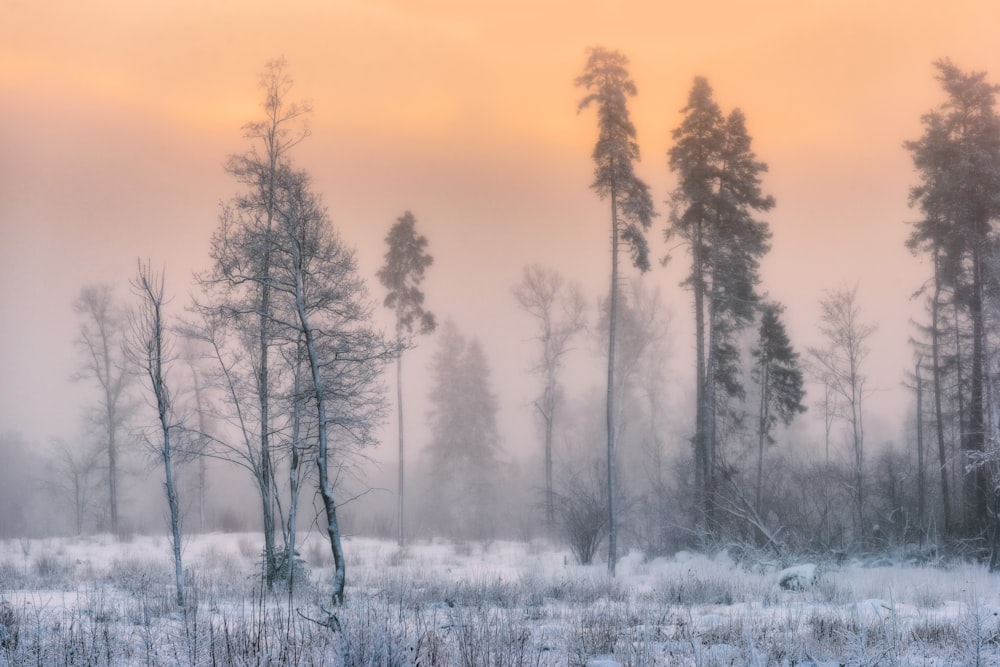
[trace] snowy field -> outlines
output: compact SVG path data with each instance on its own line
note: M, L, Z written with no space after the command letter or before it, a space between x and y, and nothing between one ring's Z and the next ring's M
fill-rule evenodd
M712 557L683 553L671 559L646 560L634 552L621 560L618 577L610 581L603 565L576 566L567 552L536 543L495 542L490 544L416 543L401 551L391 542L356 537L346 540L348 585L346 605L335 612L341 631L332 630L325 610L331 575L329 551L317 536L310 536L300 551L310 579L293 592L264 593L255 572L263 543L259 534L192 536L183 551L190 587L187 609L174 607L168 543L166 537L138 537L122 542L108 536L0 542L0 665L498 665L1000 665L1000 580L978 565L958 564L945 567L820 563L814 581L805 576L801 590L785 590L777 565L736 563L723 553Z

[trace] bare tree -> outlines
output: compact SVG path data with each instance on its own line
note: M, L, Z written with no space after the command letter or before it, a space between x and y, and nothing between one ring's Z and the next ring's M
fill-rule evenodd
M103 448L107 457L108 479L108 503L112 533L120 534L119 506L120 437L125 417L125 392L131 379L122 353L124 320L122 310L114 297L113 288L109 285L91 285L83 287L73 306L80 319L80 332L76 342L82 358L81 367L73 379L92 380L100 389L95 418L103 439Z
M826 378L832 391L837 395L841 411L839 415L847 424L851 446L853 475L852 485L859 535L863 540L865 536L864 459L864 402L870 392L866 386L866 378L863 372L863 364L870 351L867 341L876 330L877 325L862 322L860 308L857 302L857 287L851 288L844 287L826 292L821 301L821 317L820 330L827 342L826 348L809 348L808 355L818 368L820 376Z
M160 434L160 441L157 449L163 465L165 488L170 516L171 539L174 563L177 606L184 607L184 576L181 553L181 527L180 506L174 477L173 448L171 437L176 426L171 393L167 380L167 372L171 357L171 349L164 320L164 274L151 269L149 264L140 261L131 285L140 303L130 319L130 332L127 342L128 352L148 381L157 415Z
M272 273L281 174L288 170L289 152L310 133L304 122L310 110L309 105L292 103L287 100L293 85L286 61L281 59L268 62L260 79L260 86L264 94L264 119L244 125L244 136L252 142L248 152L230 157L226 169L245 189L222 210L212 241L211 255L215 266L199 278L207 299L199 307L216 342L215 350L223 355L219 360L228 384L245 365L253 370L248 379L256 404L251 411L246 398L230 391L229 398L243 402L237 417L246 451L242 459L254 476L261 502L264 538L264 567L267 584L274 584L277 562L274 540L276 507L273 439L283 425L272 423L274 408L272 402L276 381L272 360L277 334L273 327L275 305L272 301ZM223 342L227 329L229 342Z
M191 355L186 355L192 382L192 391L194 402L194 409L197 420L197 432L188 444L189 454L195 457L198 466L197 477L199 529L203 532L206 530L206 501L208 485L207 472L207 455L206 451L210 430L209 422L211 418L209 401L201 372Z
M283 171L277 217L279 235L275 239L272 287L281 300L274 311L273 324L302 344L309 376L302 391L314 413L318 446L316 454L319 492L326 515L326 529L334 561L332 604L343 604L346 575L346 566L334 492L335 475L330 474L330 465L338 465L336 445L365 445L374 441L373 430L384 419L385 403L380 377L385 364L393 358L396 350L372 326L372 309L352 251L344 245L333 228L324 205L311 190L309 180L303 172Z
M88 443L79 443L77 447L72 447L62 440L56 441L47 466L52 473L46 484L61 497L68 497L74 506L74 524L77 535L82 535L84 531L86 515L92 508L92 494L94 490L94 479L102 452Z
M555 506L553 482L553 430L560 394L559 373L573 337L585 327L586 304L579 286L575 284L566 284L563 278L555 271L536 264L524 267L521 281L511 289L519 306L536 320L537 330L534 340L538 341L541 349L531 371L541 376L543 383L541 395L533 403L542 420L544 429L545 511L547 529L551 537L555 519Z
M608 533L607 497L607 487L602 480L604 472L601 461L594 461L592 466L575 472L562 474L559 492L554 494L554 507L558 526L577 562L582 565L591 564L600 544Z

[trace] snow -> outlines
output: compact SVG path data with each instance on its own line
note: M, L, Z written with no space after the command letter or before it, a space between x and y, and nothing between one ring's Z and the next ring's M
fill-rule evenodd
M786 590L799 591L814 587L818 583L817 565L812 563L808 563L786 568L779 573L778 580L779 586Z
M1000 636L1000 580L979 564L956 563L946 568L905 565L867 567L862 564L803 563L777 573L734 561L728 554L679 553L676 557L648 559L635 550L620 558L616 579L609 579L605 565L576 566L566 550L541 542L454 543L442 540L414 543L401 550L388 541L356 537L346 539L348 588L346 606L335 611L343 630L336 640L327 628L307 619L326 619L332 573L329 550L316 534L308 536L298 549L308 563L310 581L293 594L264 592L255 573L263 540L256 534L212 534L189 537L183 549L194 601L183 611L172 604L170 545L166 537L137 537L123 542L108 536L0 542L0 665L24 662L51 664L68 649L93 656L93 664L174 663L170 655L191 655L183 663L227 662L219 651L248 651L262 641L276 662L290 640L297 649L292 664L329 663L344 645L351 664L411 664L418 650L446 664L631 665L826 664L891 662L948 665L978 660L980 664L1000 664L993 653ZM781 586L782 581L809 582L795 588Z

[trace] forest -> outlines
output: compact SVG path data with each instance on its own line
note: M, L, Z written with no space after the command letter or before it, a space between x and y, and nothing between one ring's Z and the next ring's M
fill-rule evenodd
M257 510L247 526L263 531L266 580L290 576L299 526L320 525L341 564L340 533L394 536L398 543L437 536L460 540L545 539L567 546L583 565L599 557L614 572L616 558L635 548L652 558L685 549L761 551L775 555L894 552L924 559L943 554L998 562L996 346L992 332L998 282L995 221L1000 215L1000 125L995 108L996 87L984 73L964 71L945 59L934 64L942 101L920 118L924 133L904 144L915 168L907 249L929 261L930 275L913 289L924 316L912 326L913 371L904 379L912 400L912 426L895 446L867 439L869 339L879 320L859 307L859 285L832 287L821 299L820 346L798 347L784 327L785 306L771 299L758 271L772 241L766 214L780 203L767 193L767 162L755 153L743 112L719 107L708 79L696 77L666 155L675 186L661 207L632 166L641 154L628 103L638 92L622 53L594 47L578 80L579 113L597 118L592 192L607 208L611 234L607 293L592 295L551 267L529 263L509 292L485 298L514 300L529 329L531 397L517 397L535 416L531 453L518 459L504 450L509 438L497 416L502 397L491 383L490 357L477 336L461 330L421 284L434 267L435 239L422 235L416 214L405 210L386 232L384 264L375 276L360 275L347 229L334 225L317 183L294 163L295 150L309 139L310 105L299 101L287 62L272 60L260 75L261 115L242 127L247 149L225 161L235 191L222 202L208 257L188 303L177 305L184 284L150 260L140 259L128 295L107 284L85 285L73 305L77 320L78 382L88 388L92 409L78 441L56 443L45 453L29 451L14 433L6 434L2 536L135 532L138 516L122 518L136 490L122 491L137 462L156 470L177 544L183 507L185 530L226 530L225 519L206 506L213 475L245 487ZM692 318L694 362L687 406L668 399L667 357L691 344L671 338L677 312ZM374 445L396 453L391 505L371 503L370 451ZM642 279L661 262L685 267L674 308ZM403 388L428 397L427 442L408 440ZM403 368L410 349L432 346L429 368ZM394 411L392 440L375 438ZM383 308L393 323L381 329L375 321ZM54 511L60 521L34 522Z
M103 135L59 144L45 172L112 172L100 188L46 186L4 200L10 211L67 199L77 226L47 238L54 257L77 244L71 265L5 281L4 320L26 322L18 337L42 336L28 322L70 321L43 331L72 350L70 376L57 370L58 344L40 349L0 331L15 387L2 414L45 414L33 431L0 425L0 664L692 665L771 664L991 664L1000 636L1000 396L1000 120L991 76L945 58L922 64L934 96L930 106L872 95L870 116L891 107L914 121L895 149L911 171L899 199L909 215L880 222L906 240L889 249L882 232L845 221L834 231L795 208L796 227L774 224L790 194L822 203L850 196L831 180L822 199L788 165L803 132L740 102L749 87L711 76L657 79L627 44L573 51L573 76L545 84L574 95L509 99L510 88L482 89L456 111L450 94L431 86L428 105L415 104L409 86L354 88L328 110L312 64L278 56L257 71L241 60L240 86L254 90L254 106L219 104L185 127L222 122L239 145L201 141L198 164L183 162L144 191L137 176L149 163L174 161L169 114L145 114L145 141L131 144L126 114L106 118L127 158L102 151ZM455 148L522 105L542 118L554 98L562 115L518 137L507 127L473 149ZM405 121L428 135L418 147L371 139L398 94ZM27 308L10 297L60 280L74 275L73 301ZM779 247L817 263L794 274L767 268ZM867 295L899 281L909 300L897 311ZM104 237L95 218L117 206L131 219ZM886 257L876 284L854 264L866 253ZM200 182L197 221L183 220L191 192L175 174ZM99 262L140 240L124 274ZM399 207L385 218L359 215L359 201ZM462 25L437 26L442 42L465 44ZM835 254L834 233L853 239L854 255ZM194 272L175 262L177 246L199 259ZM885 377L888 358L909 360L903 375ZM851 146L851 123L823 126ZM542 67L505 60L516 79ZM822 266L802 241L831 246ZM331 138L323 113L343 117L340 133ZM662 134L653 134L647 99L655 100ZM145 221L123 202L143 198ZM895 250L907 254L906 269L888 260ZM112 76L97 89L121 95ZM5 221L3 245L20 241ZM490 84L499 73L468 67ZM660 107L668 88L682 104ZM475 151L494 150L488 170Z

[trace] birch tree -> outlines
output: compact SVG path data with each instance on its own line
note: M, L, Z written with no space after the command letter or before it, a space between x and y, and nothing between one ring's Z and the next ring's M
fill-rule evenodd
M119 500L120 448L125 416L126 394L131 378L122 350L124 339L124 313L110 285L88 285L81 289L73 307L80 319L80 331L76 343L81 355L81 367L73 379L93 381L99 388L95 417L103 442L102 448L107 460L107 483L110 530L116 535L120 535Z
M864 540L866 532L865 495L865 453L864 404L870 393L863 367L870 350L868 339L877 329L876 325L863 321L857 298L857 287L828 291L820 301L821 311L820 330L827 343L823 348L809 348L808 353L811 360L820 369L819 374L826 378L832 391L836 393L841 411L839 415L847 425L851 454L852 486L858 537Z
M74 525L77 536L84 535L86 513L93 510L92 494L95 489L95 477L100 461L101 451L87 443L81 443L73 448L61 439L54 443L54 449L47 458L46 466L53 474L45 485L63 498L69 499L74 508Z
M299 341L305 355L308 381L300 388L315 419L317 443L316 455L318 488L325 514L325 527L334 561L331 601L335 605L343 604L346 579L346 567L335 495L336 472L352 448L374 443L374 430L383 420L386 407L380 379L385 364L393 358L395 350L372 325L372 310L365 285L358 273L355 255L339 238L319 197L311 189L307 174L285 170L281 176L277 222L278 226L271 284L279 300L272 319L277 329Z
M233 401L245 451L239 457L252 474L260 497L264 538L264 571L268 586L274 583L278 565L275 541L276 486L274 439L288 424L275 423L273 400L278 379L273 364L277 333L273 328L275 306L272 295L273 257L282 174L288 171L291 150L310 134L305 121L310 111L309 105L288 101L293 85L286 61L282 59L268 62L259 80L263 96L263 119L245 124L243 131L251 146L246 152L230 157L225 168L244 189L223 207L211 244L212 269L199 277L204 296L198 307L206 324L202 338L213 335L220 368L229 386L228 397ZM230 382L238 373L246 376L237 386L250 389L250 398Z
M185 602L185 586L182 559L180 503L174 477L174 446L172 438L177 427L167 375L172 355L163 310L165 303L164 274L151 269L148 263L139 262L136 274L130 283L140 303L130 319L130 332L127 345L130 355L148 382L148 386L153 398L152 405L156 411L159 430L159 441L156 448L164 470L164 486L169 510L172 550L175 574L176 604L183 609Z
M541 346L531 371L542 377L542 392L533 404L544 424L545 507L546 529L552 536L555 518L555 502L553 482L553 434L556 412L560 399L559 375L573 338L585 327L586 304L578 285L568 283L555 271L536 264L524 267L521 281L511 289L519 307L534 319L537 328L534 339Z

